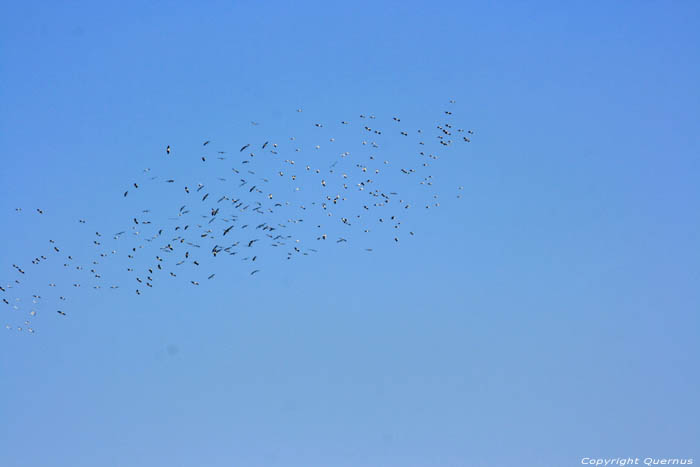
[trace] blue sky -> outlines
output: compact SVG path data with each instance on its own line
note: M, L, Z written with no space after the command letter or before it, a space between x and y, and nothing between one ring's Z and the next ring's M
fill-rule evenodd
M338 122L373 113L385 134L396 114L409 129L433 127L450 108L455 122L476 131L472 143L447 150L434 172L441 208L413 214L406 222L417 234L396 244L388 234L373 237L371 255L360 241L329 245L298 261L269 259L256 277L239 260L216 264L217 278L198 287L158 287L138 297L131 288L74 294L65 318L48 309L31 320L35 335L17 331L18 313L3 308L0 319L0 466L290 466L579 465L581 457L698 457L700 261L700 135L700 7L694 2L536 2L345 3L315 2L151 2L17 2L5 4L0 22L0 223L0 285L16 279L13 263L24 265L47 250L51 238L78 256L89 256L94 230L110 233L129 228L134 209L170 212L182 197L144 183L126 199L121 194L149 168L161 175L194 176L203 142L236 153L243 144L294 137L308 145L340 133ZM397 158L409 150L407 140L386 136L385 151ZM25 286L41 290L53 275L27 277ZM425 196L415 184L406 199ZM164 160L165 145L173 146L173 157ZM311 124L324 121L323 134Z

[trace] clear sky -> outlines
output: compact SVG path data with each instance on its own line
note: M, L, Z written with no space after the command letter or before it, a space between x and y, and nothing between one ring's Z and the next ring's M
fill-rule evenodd
M64 317L47 308L31 320L35 334L16 330L19 311L3 307L0 316L0 467L182 466L580 466L580 457L694 457L699 462L700 326L700 3L690 2L125 2L4 2L0 24L0 285L18 278L13 262L29 270L54 238L77 255L89 255L94 230L112 233L129 228L134 209L177 210L180 202L161 188L121 196L146 168L186 175L203 151L202 142L236 153L241 145L294 137L310 142L319 135L311 123L324 122L323 137L333 136L341 121L372 113L386 134L395 114L409 128L432 128L450 108L455 122L476 131L472 143L450 148L434 172L442 206L412 215L410 239L403 230L400 244L378 235L371 245L351 240L294 260L268 259L255 277L239 259L217 264L217 278L198 287L156 287L138 297L131 287L74 294ZM385 153L400 159L409 140L386 136ZM25 285L43 290L54 277L28 276ZM173 155L165 162L164 146L172 145ZM406 199L422 196L415 184Z

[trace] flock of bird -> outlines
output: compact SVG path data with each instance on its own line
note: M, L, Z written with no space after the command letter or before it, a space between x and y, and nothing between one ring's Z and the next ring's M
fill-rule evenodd
M264 274L263 259L276 254L287 260L318 253L323 246L353 243L368 252L373 251L378 234L395 244L415 232L401 223L415 210L433 209L441 206L430 167L450 148L470 142L474 132L454 125L450 102L437 122L424 129L406 129L398 116L382 119L363 113L353 121L343 120L329 131L321 121L312 124L313 143L305 144L293 136L276 141L269 139L245 143L230 152L216 148L213 141L203 141L201 156L187 158L185 177L202 171L199 181L174 177L168 166L168 161L182 157L175 148L166 144L158 170L144 169L138 180L131 181L120 195L127 202L136 202L141 206L120 231L110 235L90 228L85 218L75 220L91 233L90 257L80 262L76 253L66 252L57 239L47 239L47 249L25 265L13 264L10 281L0 285L1 306L6 307L7 329L35 333L33 321L41 309L63 318L70 316L69 293L85 289L114 289L130 287L137 296L173 280L194 287L216 278L215 265L225 258L241 261L250 277ZM37 265L52 263L63 269L41 290L33 290L37 285L26 279ZM151 212L148 194L154 192L168 200L183 198L165 212ZM401 154L393 153L393 138L409 138L400 142ZM348 147L338 148L339 141L349 135ZM412 152L404 153L404 141L410 141ZM38 217L45 213L41 208L31 208ZM460 198L462 187L455 187L453 194ZM32 283L32 290L21 290L25 283Z

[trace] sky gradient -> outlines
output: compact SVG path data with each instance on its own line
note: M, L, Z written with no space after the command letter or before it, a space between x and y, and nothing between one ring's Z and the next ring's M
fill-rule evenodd
M161 165L166 144L176 149L173 170L186 170L183 157L196 157L203 141L210 139L230 151L270 136L313 139L312 121L356 120L361 112L430 126L453 98L455 118L477 132L471 144L452 151L439 176L442 206L415 220L417 235L409 241L377 243L371 256L340 246L292 264L274 263L253 279L233 261L216 273L219 279L198 288L169 288L138 297L126 289L112 295L87 291L74 302L67 320L47 311L36 318L34 335L0 328L0 461L1 467L176 466L579 466L581 457L698 457L700 288L700 5L696 2L439 2L301 2L124 2L12 2L4 4L0 25L0 284L15 278L12 263L25 264L55 236L76 252L86 245L77 218L114 233L131 218L122 193L145 167ZM153 208L171 206L168 198L156 198Z

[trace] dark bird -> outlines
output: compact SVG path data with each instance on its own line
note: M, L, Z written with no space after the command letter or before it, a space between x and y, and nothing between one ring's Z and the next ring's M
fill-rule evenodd
M251 145L249 144L244 145L242 148L241 148L239 152L242 152L243 151Z
M166 153L169 154L170 154L171 150L170 146L168 145L166 148Z

